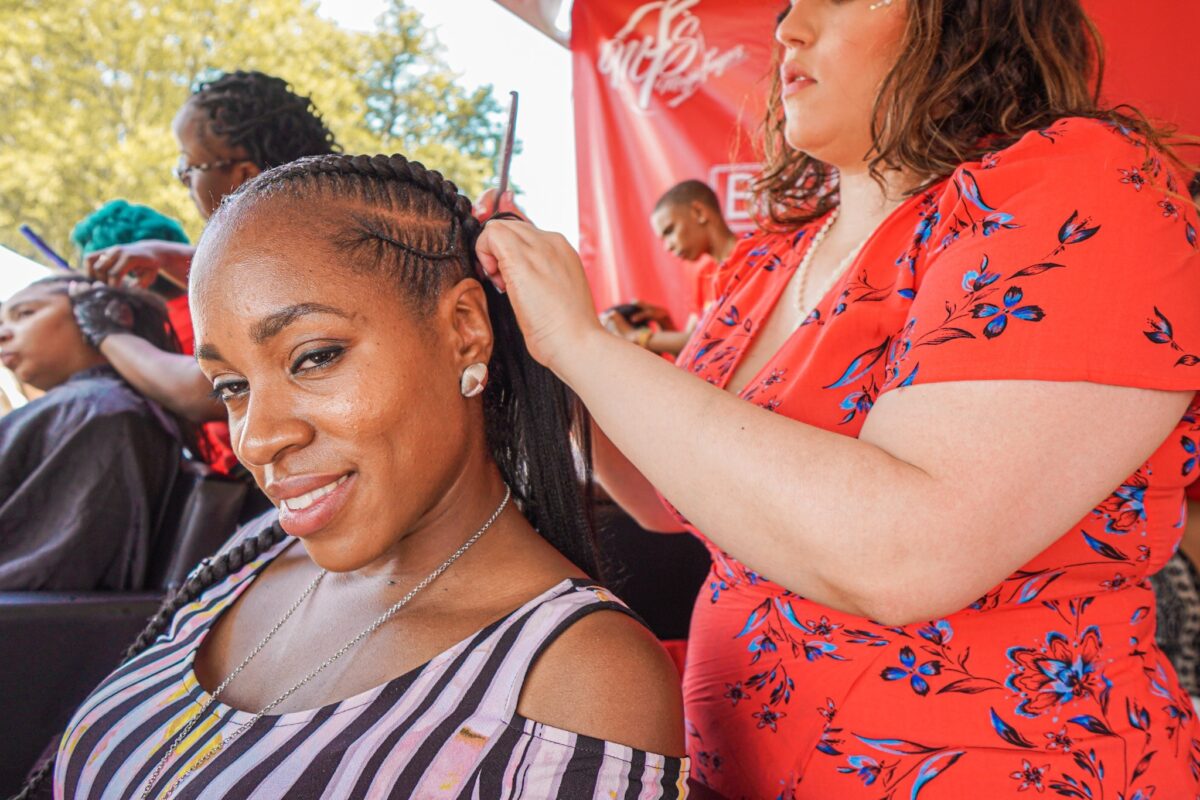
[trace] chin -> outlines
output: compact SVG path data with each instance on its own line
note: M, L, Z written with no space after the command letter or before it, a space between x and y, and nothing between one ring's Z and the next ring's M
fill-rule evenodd
M332 537L319 535L312 537L305 537L301 541L311 560L319 567L333 573L348 573L362 568L374 560L371 556L354 547L347 541L349 534L338 538L336 534Z

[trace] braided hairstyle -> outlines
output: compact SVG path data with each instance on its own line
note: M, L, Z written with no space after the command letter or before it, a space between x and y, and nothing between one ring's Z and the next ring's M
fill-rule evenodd
M209 226L232 219L258 203L285 202L319 207L328 219L331 200L349 212L332 233L334 246L394 282L415 313L428 313L443 290L479 273L474 246L483 226L471 215L471 202L437 172L397 155L357 156L329 155L305 158L260 174L225 199ZM495 342L483 399L486 434L490 450L524 515L539 534L583 570L595 576L600 566L596 553L592 509L590 427L581 403L550 371L536 362L528 352L509 299L483 280ZM146 650L165 632L178 610L285 538L277 523L199 566L165 602L124 656L126 662ZM53 758L34 772L14 800L33 799L53 769Z
M227 222L261 203L285 203L318 222L338 251L346 255L347 268L374 270L398 287L401 298L418 317L430 312L443 291L464 279L481 276L474 246L483 226L472 214L471 202L444 176L400 155L326 155L301 159L258 175L227 197L209 225ZM583 570L596 576L598 570L591 508L590 429L581 403L553 374L530 356L509 298L482 279L494 336L488 383L483 396L485 429L490 451L524 515L540 535Z
M129 332L149 342L158 349L175 354L182 353L182 347L167 312L164 302L157 296L141 289L124 287L104 287L104 291L119 295L133 313L133 324ZM36 280L30 286L60 287L56 293L68 294L74 285L81 284L91 287L94 282L82 274L74 273L63 273Z
M283 79L255 71L234 71L199 86L188 102L207 112L210 121L208 132L221 139L230 147L244 149L248 159L264 170L290 162L304 156L335 153L338 148L333 135L326 126L310 98L296 94Z

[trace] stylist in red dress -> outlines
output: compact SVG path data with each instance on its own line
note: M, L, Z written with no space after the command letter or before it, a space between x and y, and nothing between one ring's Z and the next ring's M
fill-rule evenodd
M740 244L722 294L674 369L598 328L578 258L559 236L507 221L490 224L478 245L490 274L511 293L532 352L576 390L602 429L596 467L609 492L651 530L691 530L709 545L716 563L696 605L685 676L689 750L701 781L730 798L990 798L1042 794L1086 800L1195 799L1200 748L1192 705L1154 642L1155 603L1146 579L1173 553L1183 525L1185 488L1196 479L1200 374L1200 258L1195 215L1162 137L1137 118L1097 108L1091 100L1090 34L1077 1L794 0L777 27L783 71L763 190L776 229Z

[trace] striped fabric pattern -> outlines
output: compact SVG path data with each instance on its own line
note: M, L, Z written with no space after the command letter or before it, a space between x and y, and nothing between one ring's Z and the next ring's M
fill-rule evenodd
M318 709L266 716L202 768L182 781L173 798L447 798L470 799L545 798L648 800L686 797L687 759L669 758L548 726L519 716L515 710L526 672L538 655L573 622L599 610L628 610L602 588L580 580L566 580L411 672L359 695ZM261 570L293 540L288 538L181 609L160 641L110 675L78 709L63 738L55 770L54 798L115 800L140 797L144 783L173 740L209 697L196 681L192 663L204 634ZM184 771L252 715L217 702L184 742L156 786L156 798ZM269 520L251 526L242 536L254 535Z

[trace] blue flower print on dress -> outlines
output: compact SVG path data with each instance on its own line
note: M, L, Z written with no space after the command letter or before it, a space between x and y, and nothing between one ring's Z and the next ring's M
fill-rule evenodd
M942 646L948 644L953 637L953 630L950 624L947 620L943 619L931 623L927 626L920 628L918 632L920 636L936 646Z
M1139 471L1129 478L1093 510L1093 515L1106 517L1105 532L1112 534L1123 535L1142 527L1146 521L1145 493L1150 484L1148 478ZM1099 553L1099 548L1092 545Z
M1033 305L1019 306L1024 296L1023 292L1018 286L1012 286L1004 294L1002 307L987 303L980 303L972 308L971 313L974 318L991 320L982 331L988 339L999 337L1007 328L1009 317L1030 322L1039 322L1045 318L1045 313L1039 306Z
M871 757L862 755L852 755L847 757L849 767L838 767L838 772L845 774L856 774L866 786L871 786L878 779L881 768L880 763Z
M1045 787L1043 782L1051 767L1047 764L1039 767L1033 765L1027 759L1022 759L1022 768L1010 774L1012 778L1021 782L1018 791L1024 791L1034 787L1039 793L1044 792Z
M1057 255L1064 251L1067 247L1084 242L1096 235L1100 231L1101 225L1092 225L1092 220L1086 217L1081 220L1077 209L1062 225L1058 233L1059 246L1051 252L1051 256Z
M784 712L778 711L772 709L767 705L763 703L761 711L752 713L753 717L758 720L757 729L769 728L772 732L777 732L778 721L788 715Z
M981 291L996 281L1000 278L999 273L988 272L989 259L986 253L978 270L970 270L964 273L962 284L963 290L967 292L972 293Z
M901 649L899 654L901 666L885 667L880 676L886 681L896 681L908 678L912 689L917 695L925 696L930 692L930 686L925 678L940 675L942 666L940 661L934 660L926 661L917 666L915 652L909 647L905 646Z
M1140 192L1147 182L1146 178L1137 166L1127 169L1118 169L1122 176L1121 183L1131 185L1135 190Z
M1064 704L1083 698L1099 700L1112 683L1103 675L1101 658L1102 642L1099 628L1090 625L1072 646L1067 637L1057 631L1047 634L1045 645L1041 648L1013 647L1006 652L1014 670L1005 683L1008 688L1022 697L1015 711L1023 717L1035 718Z
M1173 326L1168 317L1156 306L1153 310L1155 316L1146 320L1150 328L1142 333L1148 340L1157 345L1169 345L1173 351L1183 353L1174 364L1177 366L1191 367L1200 364L1200 355L1185 352L1185 348L1176 340Z
M1184 460L1181 470L1183 477L1189 476L1196 467L1198 463L1198 448L1196 440L1185 435L1181 437L1181 445L1188 457Z

